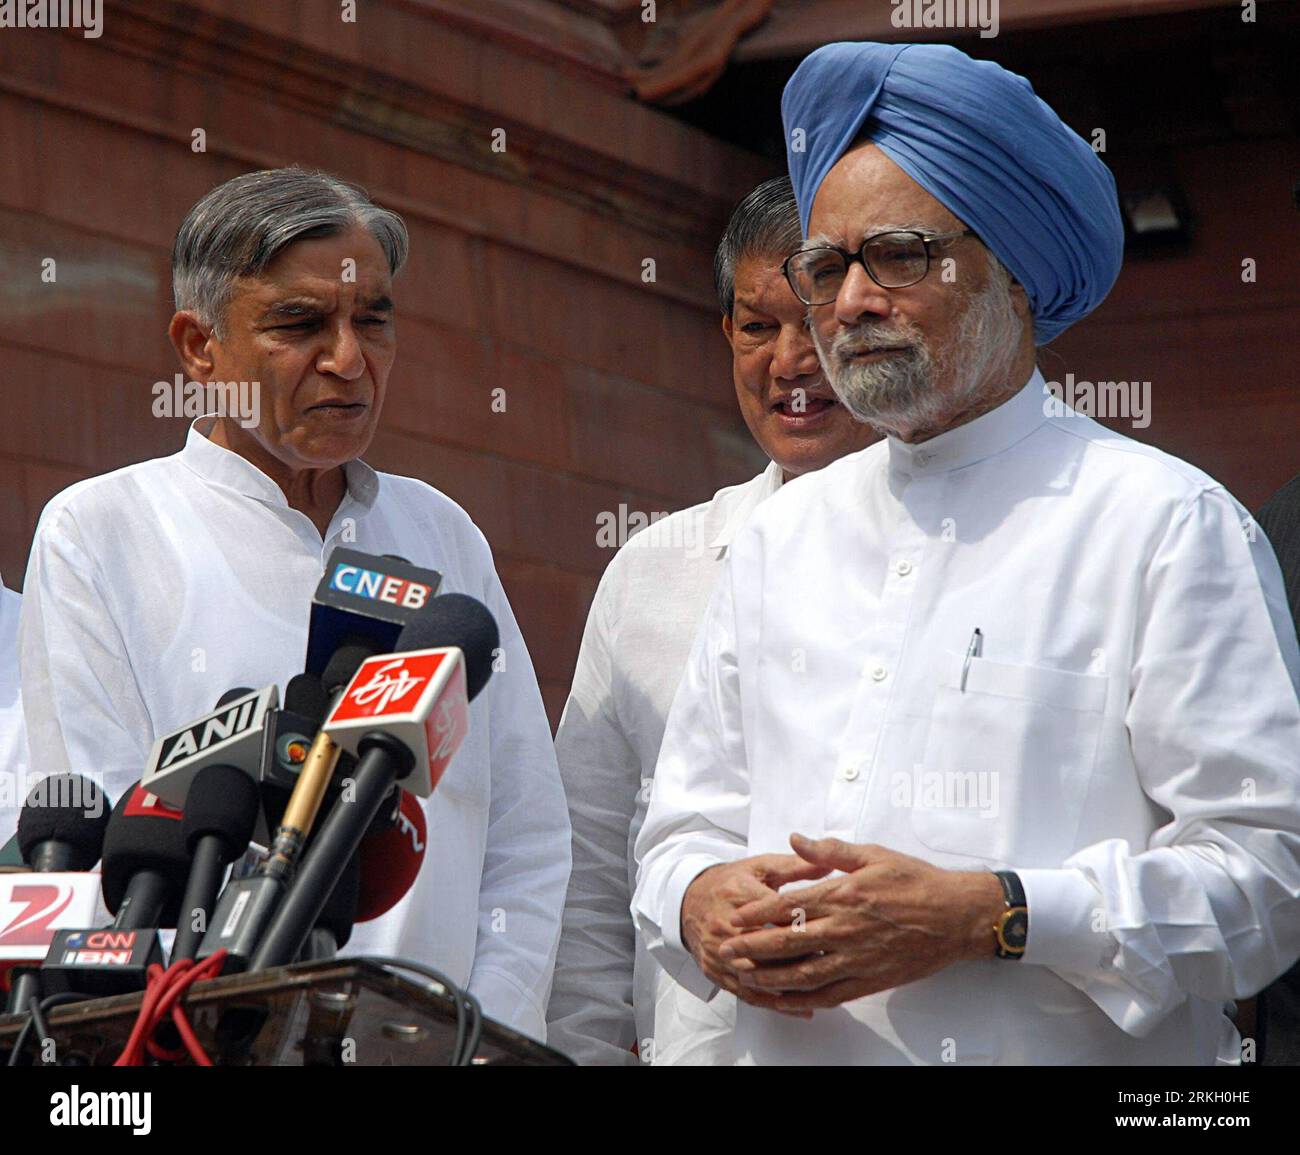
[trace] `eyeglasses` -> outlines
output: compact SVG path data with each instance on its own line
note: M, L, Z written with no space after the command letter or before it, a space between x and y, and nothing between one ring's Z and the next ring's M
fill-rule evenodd
M931 245L976 235L971 229L941 234L927 234L916 231L892 231L869 236L855 253L829 244L794 252L783 264L784 275L795 294L805 305L827 305L835 300L853 262L861 263L870 278L882 288L903 288L919 282L928 274L931 258Z

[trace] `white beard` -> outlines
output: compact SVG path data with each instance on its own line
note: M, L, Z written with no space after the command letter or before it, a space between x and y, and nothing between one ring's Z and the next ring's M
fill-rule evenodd
M999 266L991 267L989 283L967 303L948 357L937 358L924 336L911 322L871 324L839 329L827 348L814 326L810 327L825 374L840 401L857 420L888 433L901 429L943 428L947 419L968 409L978 394L1005 390L1007 373L1015 357L1021 326L1011 299L1009 277ZM853 361L852 354L865 348L893 345L906 347L870 362Z

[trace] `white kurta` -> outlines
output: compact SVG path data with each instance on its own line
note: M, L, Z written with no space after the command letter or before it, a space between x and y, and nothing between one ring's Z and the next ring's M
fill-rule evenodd
M471 731L433 796L425 802L429 828L425 861L414 886L389 914L356 926L344 954L394 954L435 966L478 996L489 1016L544 1039L544 1016L569 869L569 825L546 715L527 651L495 571L488 543L463 510L443 494L416 479L377 473L359 461L346 465L347 491L323 540L309 517L289 507L280 488L248 461L206 440L197 420L182 451L76 484L53 499L41 515L28 568L21 627L23 693L33 765L43 773L69 770L99 776L113 800L141 776L153 739L211 710L222 693L235 686L284 685L304 664L311 598L330 552L339 544L376 554L393 553L443 574L442 592L463 592L484 601L499 624L504 663L471 707Z
M636 849L641 868L633 909L651 950L682 983L705 995L711 987L680 943L680 898L704 867L763 852L787 852L790 831L883 845L953 869L1017 869L1030 909L1028 949L1023 961L977 960L801 1020L741 1005L736 1032L742 1063L1208 1063L1234 1046L1224 1001L1254 994L1300 954L1300 705L1295 694L1300 660L1275 555L1236 500L1197 469L1074 414L1046 416L1042 376L1036 372L1021 392L994 411L918 446L887 439L789 487L759 509L734 543L670 714L648 815ZM960 688L965 652L977 627L984 643Z
M18 625L22 597L0 583L0 774L4 775L4 788L0 796L0 807L8 809L20 806L26 795L28 767L18 664ZM0 842L4 841L14 832L7 827L0 828Z
M668 978L646 953L628 914L636 874L632 848L643 821L668 711L729 543L757 505L781 487L781 470L774 462L764 472L743 485L722 489L710 501L672 514L632 537L608 564L590 609L570 695L555 740L573 827L573 866L548 1018L550 1043L584 1064L635 1064L632 1043L638 1042L641 1062L665 1065L731 1063L735 1000L725 992L706 1004Z

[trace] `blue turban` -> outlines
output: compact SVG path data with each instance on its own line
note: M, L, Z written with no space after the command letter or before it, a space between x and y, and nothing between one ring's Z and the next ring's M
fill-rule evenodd
M899 167L972 229L1026 290L1035 321L1035 344L1048 342L1099 305L1114 284L1122 263L1123 235L1113 176L1091 147L1036 96L1028 80L989 61L979 61L948 45L844 43L822 46L801 63L783 91L782 106L789 169L805 236L815 195L832 167L858 138L874 142Z

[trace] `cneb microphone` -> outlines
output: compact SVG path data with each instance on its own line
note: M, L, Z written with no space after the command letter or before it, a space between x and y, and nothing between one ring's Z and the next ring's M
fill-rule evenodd
M421 568L393 555L376 556L340 547L332 551L312 603L305 671L321 676L333 655L344 645L360 641L371 646L371 653L392 652L401 629L426 611L442 582L439 572Z
M396 779L421 796L429 796L468 730L468 702L488 680L499 638L496 623L484 605L467 595L451 594L433 599L426 615L404 628L398 642L400 652L373 657L362 663L329 717L321 733L332 735L359 755L350 801L334 805L250 960L250 970L281 965L295 958L333 883L355 851L390 786Z

